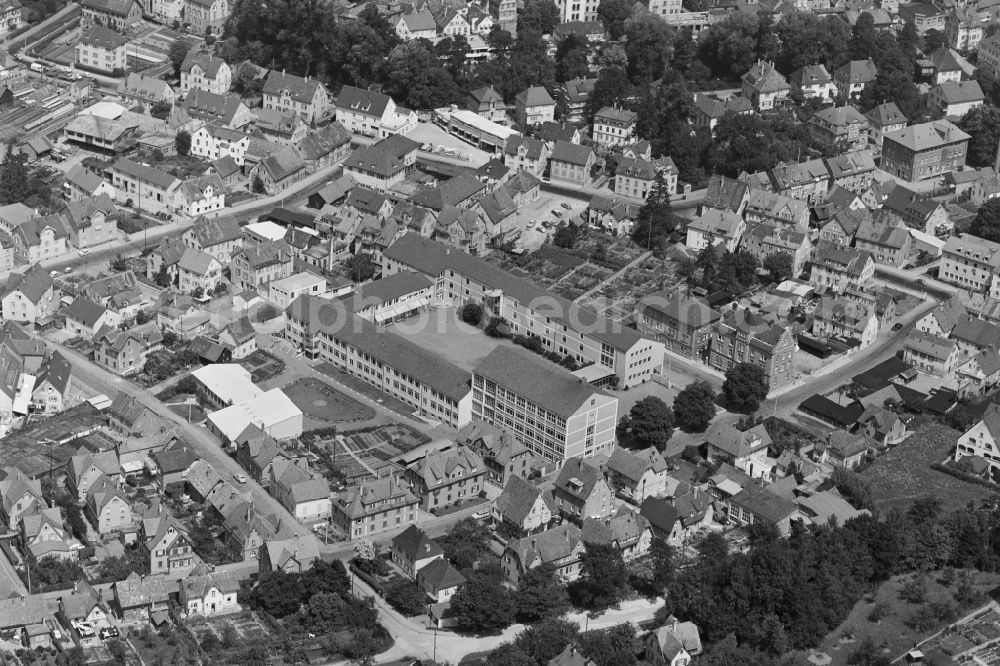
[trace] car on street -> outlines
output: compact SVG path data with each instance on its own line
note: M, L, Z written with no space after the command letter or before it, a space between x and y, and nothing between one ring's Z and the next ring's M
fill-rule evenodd
M80 250L79 248L78 254L81 256L87 256L89 253L89 249L85 248L81 248Z
M108 626L100 629L99 633L99 637L103 640L107 640L113 638L119 638L120 633L117 627L112 626Z
M919 278L915 280L916 284L920 285L924 285L927 283L926 282L923 278Z
M476 520L481 520L489 517L490 513L490 509L482 509L472 514L472 518Z
M233 477L237 482L241 484L245 484L247 482L247 478L244 474L240 473L235 473L234 472Z
M893 325L891 331L896 332L902 329L903 327L903 323L901 322L897 322L897 323Z

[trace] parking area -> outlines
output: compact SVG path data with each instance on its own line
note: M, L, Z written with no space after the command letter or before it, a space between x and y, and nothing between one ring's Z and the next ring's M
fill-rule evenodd
M541 192L537 200L519 208L517 214L517 222L522 234L517 245L529 251L536 249L541 246L554 231L560 222L578 218L586 214L587 203L578 199L555 193Z
M435 147L445 147L469 159L460 159L456 154L441 153L442 156L460 160L467 163L469 167L475 169L489 161L494 156L489 153L479 149L457 137L447 132L444 128L432 123L420 122L415 129L406 134L407 137L422 144L430 144Z

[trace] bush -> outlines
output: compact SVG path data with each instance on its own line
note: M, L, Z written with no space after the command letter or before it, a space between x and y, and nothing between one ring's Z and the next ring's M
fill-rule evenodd
M510 338L511 334L509 326L504 318L498 316L494 316L490 320L485 329L485 333L491 337L502 338Z
M462 308L461 316L462 321L473 326L479 326L483 318L483 310L481 306L475 303L468 303Z
M408 580L398 582L386 588L385 599L393 608L406 617L411 617L426 612L427 598L422 588L415 581Z
M257 311L256 318L258 322L266 322L276 318L279 314L275 307L269 304L266 304Z

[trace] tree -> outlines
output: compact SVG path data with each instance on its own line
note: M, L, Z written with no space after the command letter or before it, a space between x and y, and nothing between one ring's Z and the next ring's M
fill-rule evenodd
M743 362L733 366L726 374L722 389L730 408L736 411L747 413L756 411L767 395L769 389L767 379L762 367L756 364Z
M153 278L157 286L164 288L171 285L172 281L167 269L166 265L163 265Z
M126 258L123 255L117 254L110 263L110 268L117 272L122 272L128 269L128 266Z
M426 602L427 596L422 587L412 580L404 580L389 586L385 594L385 599L393 608L406 617L410 617L422 614L426 611Z
M484 567L471 574L465 586L460 588L451 599L451 608L459 625L467 630L479 633L492 634L500 632L515 620L515 607L511 594L503 584L502 574L497 567Z
M0 167L0 204L4 205L23 202L27 197L29 192L28 181L28 175L23 156L19 153L14 153L14 144L9 142L3 163Z
M569 607L569 596L565 586L557 576L551 565L544 564L526 572L521 578L516 592L513 597L518 621L530 623L548 618L561 616Z
M625 49L628 60L627 69L630 81L636 85L643 85L662 77L668 63L674 34L661 17L644 11L628 19L625 24Z
M566 37L560 42L555 53L556 77L557 81L562 82L586 76L589 69L588 59L591 49L590 42L580 34L573 33Z
M611 65L601 70L594 85L593 89L587 100L585 113L588 123L593 121L594 115L603 108L607 106L613 106L626 99L632 95L633 89L630 84L624 68L616 65Z
M557 247L571 249L575 247L580 234L580 230L575 224L567 223L561 223L553 235L553 244Z
M673 433L674 421L674 415L670 407L665 404L663 400L655 396L647 396L634 404L627 415L622 417L618 426L621 431L627 432L635 443L644 447L654 446L659 451L663 450Z
M674 553L673 547L661 538L654 537L650 546L650 556L652 563L652 581L655 588L661 592L667 588L673 581L675 572Z
M564 650L566 645L575 643L579 636L579 628L575 623L559 618L549 618L537 624L528 627L516 637L514 644L538 664L547 664L555 657Z
M202 639L200 645L205 652L210 654L215 652L221 648L221 642L214 631L208 631Z
M628 588L628 573L620 551L612 544L592 544L586 544L586 550L581 559L581 574L579 579L570 584L570 594L577 606L597 610L604 609L615 604L622 599Z
M462 321L473 326L479 326L483 318L483 309L478 303L468 303L462 308L461 315Z
M175 137L175 143L177 154L181 156L185 156L189 155L191 147L191 134L185 130L179 130Z
M1000 241L1000 199L995 198L989 200L980 207L970 227L970 233L974 235L989 241Z
M689 384L676 395L673 405L673 412L676 424L686 431L697 432L705 430L715 414L715 401L716 395L710 384L704 381L696 381Z
M490 532L488 528L472 518L465 518L452 526L446 534L436 540L444 552L445 557L459 570L471 569L481 557L489 551Z
M378 267L370 253L360 252L347 259L344 263L344 272L345 276L357 283L365 282L373 278L378 271Z
M189 43L182 39L175 39L168 50L168 58L172 64L175 78L180 78L180 69L189 52L191 47Z
M540 35L550 34L559 22L559 11L556 5L550 0L528 0L525 4L522 12L518 19L518 26L519 38L522 31L527 30L537 31Z
M763 264L763 268L768 271L770 278L773 282L779 283L793 276L793 258L790 253L783 251L779 251L770 254L765 257Z
M632 240L645 249L662 248L675 228L676 224L670 205L670 194L663 172L658 170L655 176L654 185L638 214L632 232Z
M930 29L923 34L924 52L929 55L933 53L944 46L946 42L946 37L942 31L935 29Z
M922 113L923 109L921 96L913 80L912 73L902 70L880 68L874 81L866 86L859 97L859 107L866 112L884 102L895 102L904 115L908 118L918 118Z
M625 26L626 22L632 15L632 4L627 0L601 0L597 12L598 16L601 20L608 32L609 39L613 41L619 41L625 33Z
M169 102L161 101L153 105L150 109L150 115L155 118L162 120L166 120L172 110L172 106Z
M996 147L1000 139L1000 109L989 106L980 106L972 109L957 122L959 128L969 134L971 138L968 144L967 162L970 166L981 167L992 166L996 157Z
M630 666L637 663L636 655L640 648L635 633L635 628L629 623L623 623L606 629L590 631L581 635L579 648L581 653L598 666Z

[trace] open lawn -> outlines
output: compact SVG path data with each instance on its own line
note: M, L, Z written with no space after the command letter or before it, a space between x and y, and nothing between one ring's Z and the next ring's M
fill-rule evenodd
M481 329L469 325L459 320L457 308L433 308L417 316L392 325L390 330L408 339L423 348L435 352L454 364L470 372L500 344L513 344L501 339L487 336Z
M917 632L906 623L923 604L912 603L900 598L900 591L906 583L913 579L913 574L895 578L882 584L875 593L858 602L846 620L825 638L819 649L831 657L830 666L846 666L851 653L864 638L869 636L882 645L891 659L895 659L910 649L921 640L941 629L945 622L939 622L931 631ZM944 602L953 604L960 618L975 608L959 608L954 596L958 585L957 579L946 585L940 571L927 576L925 603ZM973 584L977 591L984 594L1000 583L1000 575L992 573L973 572ZM877 606L886 615L876 622L871 621L870 617Z
M916 499L927 496L934 496L940 500L943 510L952 510L963 507L970 501L978 502L994 495L989 489L969 483L930 468L930 464L943 462L953 450L958 432L946 426L936 423L930 423L902 443L879 458L860 475L871 485L878 510L883 514L895 507L906 508Z
M305 415L311 418L327 422L339 422L365 420L375 418L375 413L373 409L338 391L328 384L313 378L306 377L299 379L281 389Z

